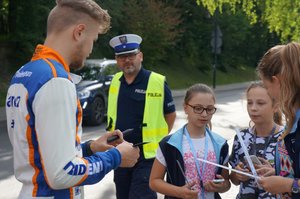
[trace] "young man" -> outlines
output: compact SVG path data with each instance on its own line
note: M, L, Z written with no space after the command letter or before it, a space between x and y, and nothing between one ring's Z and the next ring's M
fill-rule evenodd
M133 127L134 131L123 138L127 141L133 143L150 142L141 146L140 158L137 164L132 168L120 168L114 171L114 180L116 185L117 197L119 199L157 198L156 193L149 188L149 177L159 141L171 131L176 116L175 107L170 90L165 81L165 77L157 73L146 70L142 66L143 54L140 50L140 44L142 40L140 36L133 34L127 34L114 37L110 41L110 45L114 48L116 60L121 72L115 75L110 86L108 112L108 130L118 129L123 130Z
M70 68L77 69L82 67L84 61L91 52L93 47L93 42L98 39L98 34L104 34L110 26L110 15L92 0L57 0L57 5L53 8L48 17L47 28L47 35L44 45L38 45L30 62L21 67L13 77L8 91L6 104L7 122L9 136L13 147L15 177L24 184L18 198L82 198L80 185L92 184L101 180L105 174L119 166L130 167L135 164L139 155L139 150L127 142L122 143L122 133L117 130L112 133L108 133L96 140L81 144L82 125L81 127L82 112L74 84L81 79L70 73ZM112 145L120 144L116 148L107 143L107 138L113 135L117 135L121 138Z

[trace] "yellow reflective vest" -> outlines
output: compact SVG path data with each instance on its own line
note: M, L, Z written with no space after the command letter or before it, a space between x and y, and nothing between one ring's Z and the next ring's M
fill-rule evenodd
M165 77L155 72L151 72L148 83L146 92L145 101L145 105L143 119L142 136L143 142L150 142L149 144L143 145L143 152L146 159L154 158L157 150L159 141L168 134L168 126L165 120L163 111L164 99L164 87ZM107 115L108 121L108 125L107 129L111 131L115 130L116 121L117 117L117 109L118 95L120 86L120 82L119 80L123 73L119 71L114 77L111 83L109 91L108 104L108 110ZM124 113L123 117L126 117L126 113Z

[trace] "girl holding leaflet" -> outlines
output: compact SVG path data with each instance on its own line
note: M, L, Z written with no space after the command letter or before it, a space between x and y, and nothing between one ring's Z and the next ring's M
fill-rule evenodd
M227 166L228 160L228 145L226 140L209 129L208 126L216 110L215 105L215 97L213 91L207 85L201 84L195 84L188 89L186 93L183 106L189 122L173 134L167 136L160 142L156 157L152 169L150 177L150 186L153 190L166 195L166 198L186 198L211 199L220 198L219 193L225 192L230 189L229 174L228 170L217 167L213 165L204 163L197 160L199 158ZM223 182L212 181L216 179L224 179ZM164 176L167 171L167 183L164 179Z
M255 167L260 169L256 171L259 176L268 164L272 166L266 169L271 170L275 173L274 166L274 159L276 143L278 138L283 130L281 123L281 114L278 110L278 106L268 93L262 82L255 82L250 85L246 91L247 105L247 110L250 118L253 125L250 127L241 131L241 136L248 151L249 151L250 158L252 154L254 158L259 157L257 161L252 161ZM240 185L240 189L236 198L257 199L272 198L276 199L276 196L258 187L255 180L239 173L231 172L230 177L231 181L236 185ZM238 170L246 172L250 171L244 159L245 154L236 135L235 137L230 158L230 163L232 167ZM257 165L262 162L266 165Z

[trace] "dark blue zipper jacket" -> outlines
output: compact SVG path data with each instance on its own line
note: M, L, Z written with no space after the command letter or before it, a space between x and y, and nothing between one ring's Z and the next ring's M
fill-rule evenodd
M185 126L173 134L169 135L162 139L159 145L166 161L167 165L167 182L174 185L179 186L185 186L185 180L177 164L176 160L178 160L183 168L184 168L182 145L183 134ZM207 129L207 135L205 136L209 136L212 142L215 150L217 161L220 164L226 164L228 161L228 149L229 147L227 143L226 139L211 131ZM221 174L223 168L217 168L216 174ZM215 199L219 199L221 198L219 194L215 192ZM176 197L165 196L166 199L176 199Z

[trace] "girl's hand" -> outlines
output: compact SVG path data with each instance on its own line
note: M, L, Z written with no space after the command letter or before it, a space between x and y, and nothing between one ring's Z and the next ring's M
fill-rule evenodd
M221 182L216 183L212 181L214 180L211 180L205 183L204 186L205 190L208 192L223 192L223 190L227 187L226 183L227 183L225 179L223 177L222 175L216 175L217 178L215 179L224 179L224 180L225 181ZM227 179L228 183L230 182Z
M258 157L259 159L262 163L262 165L255 165L256 171L259 176L267 177L270 176L275 175L275 168L272 167L268 160L264 159L265 158Z
M249 177L238 173L234 173L235 176L237 180L239 180L241 182L247 181L251 178ZM244 170L245 165L241 162L234 168L237 170L245 172L250 173L249 169L245 168Z
M264 188L264 190L273 194L285 193L286 192L291 192L292 185L293 183L293 179L280 176L271 176L267 177L261 177L258 181L259 185Z
M180 187L181 190L180 191L181 195L180 193L180 198L187 199L197 199L198 197L198 195L199 191L195 190L192 189L192 188L195 184L195 182L192 182L194 183L183 185L185 186Z
M266 167L263 165L261 165L257 167L256 170L257 174L260 176L266 177L270 176L274 176L275 174L275 168L270 167Z

